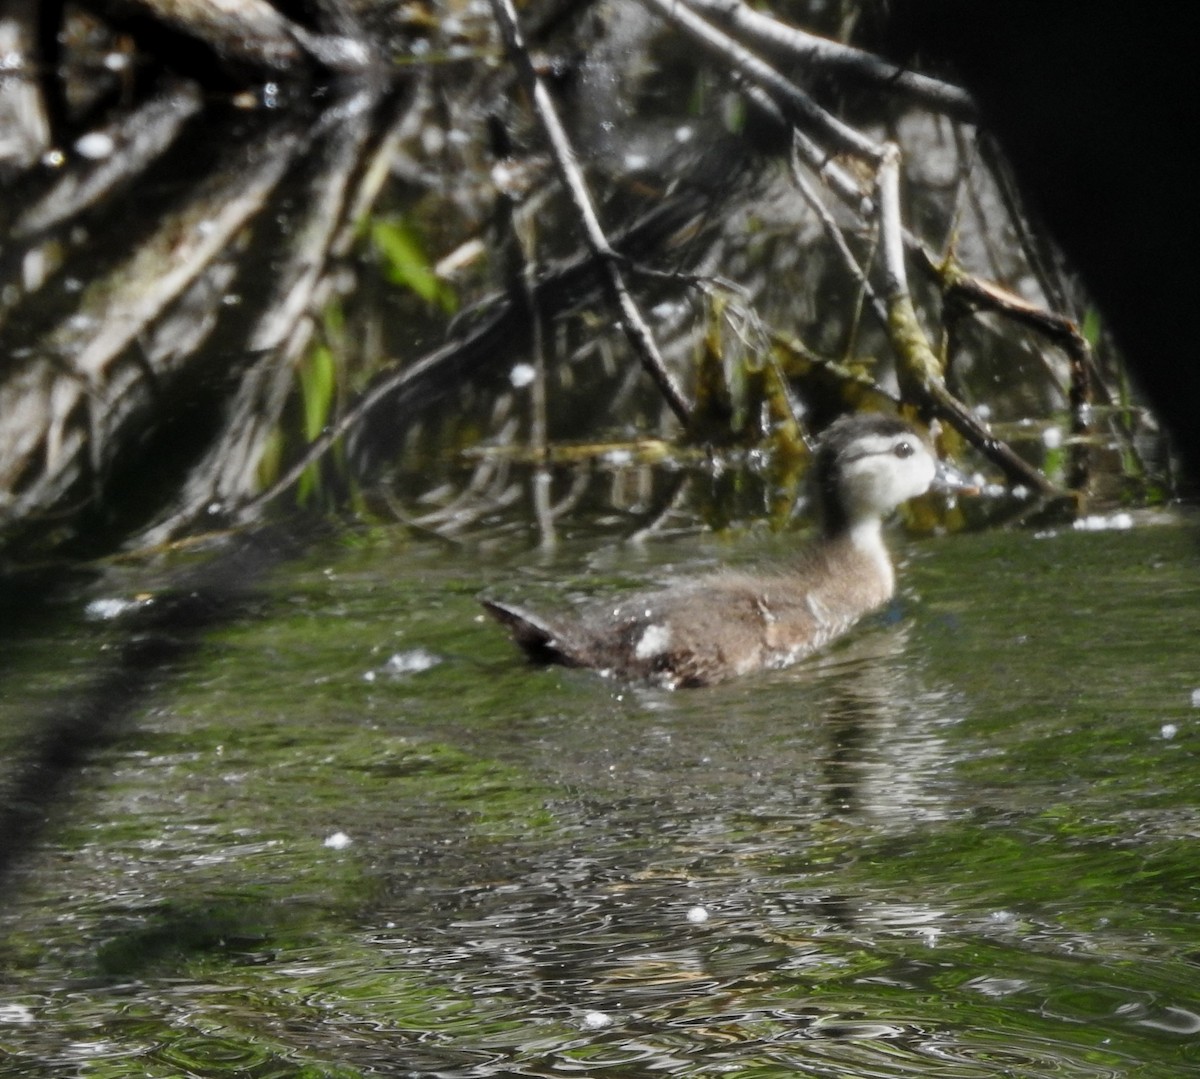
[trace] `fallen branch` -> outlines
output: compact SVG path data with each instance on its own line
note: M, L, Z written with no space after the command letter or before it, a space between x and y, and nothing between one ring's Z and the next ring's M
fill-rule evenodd
M937 282L948 299L958 298L965 304L998 311L1039 332L1063 348L1073 366L1070 399L1073 435L1084 432L1086 406L1097 380L1088 344L1069 319L1031 304L996 285L960 271L951 273L920 238L901 225L899 198L899 150L893 146L888 147L895 160L880 165L877 194L866 194L850 171L826 155L819 145L798 129L793 131L794 172L796 156L817 173L844 204L864 217L879 214L885 241L884 257L886 312L884 323L901 359L900 373L907 389L919 396L1012 479L1047 494L1060 493L1046 478L990 433L945 386L942 366L922 332L907 286L904 255L908 250ZM886 193L891 202L887 207L878 205ZM803 196L811 197L796 177ZM871 309L879 316L881 310L874 302Z
M77 154L48 191L19 212L9 231L8 242L30 242L44 238L43 234L73 219L111 194L113 190L137 180L172 144L189 119L201 110L204 102L198 87L193 82L175 82L111 125L88 132L112 151L95 161Z
M824 136L838 151L846 152L877 162L882 158L883 147L854 128L837 119L773 67L718 28L676 0L641 0L642 4L685 32L708 52L727 64L746 81L766 92L791 124Z
M144 351L130 349L224 258L234 239L264 206L292 162L308 144L303 132L285 124L265 136L250 153L240 144L231 145L224 160L182 203L159 215L154 231L104 274L97 276L82 295L78 308L37 339L17 371L0 383L0 414L5 417L5 437L0 442L0 524L6 529L55 503L82 482L99 475L115 459L136 418L147 415L156 395L156 384L178 374L190 356L192 346L165 350L159 363L147 364ZM190 336L204 338L193 323Z
M1047 496L1062 494L1039 470L1027 463L987 430L963 403L953 396L945 385L941 364L924 334L909 292L904 261L905 245L900 224L899 176L900 151L893 143L888 145L878 173L877 183L889 334L897 356L897 373L905 396L917 399L936 415L950 423L972 444L1012 480Z
M702 13L714 22L727 27L764 47L773 49L827 70L837 70L900 94L912 101L962 121L973 122L977 119L977 106L969 93L955 85L905 69L868 52L802 30L782 22L768 14L752 9L740 0L685 0L688 6Z
M1067 358L1071 375L1067 395L1071 423L1070 427L1071 441L1068 456L1068 487L1081 490L1088 478L1088 456L1083 447L1092 430L1092 402L1098 390L1105 403L1111 403L1094 364L1091 347L1072 320L1030 302L995 283L975 278L950 258L933 270L942 288L949 324L954 314L970 314L978 310L992 311L1039 334L1060 348Z
M314 33L286 16L267 0L176 0L129 0L134 7L143 9L151 17L203 41L220 56L288 76L301 69L306 56L331 70L361 72L372 60L372 50L353 25L354 36ZM346 10L346 4L328 2L317 6L325 14L333 10ZM327 16L324 21L347 23Z

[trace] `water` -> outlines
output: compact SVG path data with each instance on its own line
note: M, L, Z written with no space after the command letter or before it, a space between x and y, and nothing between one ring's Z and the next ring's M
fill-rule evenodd
M0 1075L42 1076L315 1075L572 1076L1175 1076L1200 1072L1196 755L1200 744L1196 618L1200 603L1193 528L1171 523L1119 532L994 532L898 543L904 561L898 602L827 655L787 671L677 694L605 681L587 672L531 669L473 601L481 587L513 596L599 593L729 558L777 557L788 542L679 537L647 551L569 545L553 558L496 557L414 541L396 529L351 533L276 571L256 605L204 638L93 764L68 816L56 824L7 905L0 956ZM10 656L3 742L14 748L23 722L56 691L104 660L121 628L83 618L86 602L147 587L139 569L120 570L81 594Z

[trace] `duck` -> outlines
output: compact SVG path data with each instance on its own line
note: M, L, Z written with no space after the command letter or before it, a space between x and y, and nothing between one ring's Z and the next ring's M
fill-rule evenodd
M656 683L670 689L706 686L761 670L786 668L845 634L861 618L885 605L895 593L895 570L883 536L883 520L905 502L928 492L939 472L939 463L928 441L907 421L884 413L854 413L833 421L818 439L809 466L809 481L817 518L817 536L782 567L764 574L726 568L677 584L611 601L593 603L567 615L544 615L501 600L481 598L484 609L508 630L516 644L536 663L591 668L617 679Z

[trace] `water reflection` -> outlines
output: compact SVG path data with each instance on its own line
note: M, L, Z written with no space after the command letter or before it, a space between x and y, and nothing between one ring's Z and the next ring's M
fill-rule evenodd
M901 829L920 819L940 819L949 814L938 779L948 768L943 731L948 722L945 691L928 687L912 664L908 628L878 621L834 653L789 670L720 687L698 695L607 682L587 673L530 672L531 679L569 684L590 702L594 715L567 728L551 716L539 725L536 743L526 748L554 768L561 783L582 784L600 769L629 792L662 796L677 808L680 827L688 828L691 817L719 801L730 815L764 832L785 833L790 825L811 825L814 820L868 822L872 827Z

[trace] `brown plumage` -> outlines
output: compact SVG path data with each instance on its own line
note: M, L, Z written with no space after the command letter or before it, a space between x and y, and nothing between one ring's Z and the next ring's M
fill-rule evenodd
M785 570L761 575L725 569L679 585L607 603L592 603L573 615L543 616L497 600L482 600L484 608L509 629L515 640L533 660L593 668L626 679L650 679L672 688L705 685L759 669L785 667L841 635L863 615L887 602L894 590L893 568L881 535L882 517L901 503L926 491L934 478L935 460L927 445L912 428L898 419L879 415L858 415L840 418L821 437L810 468L821 533Z

